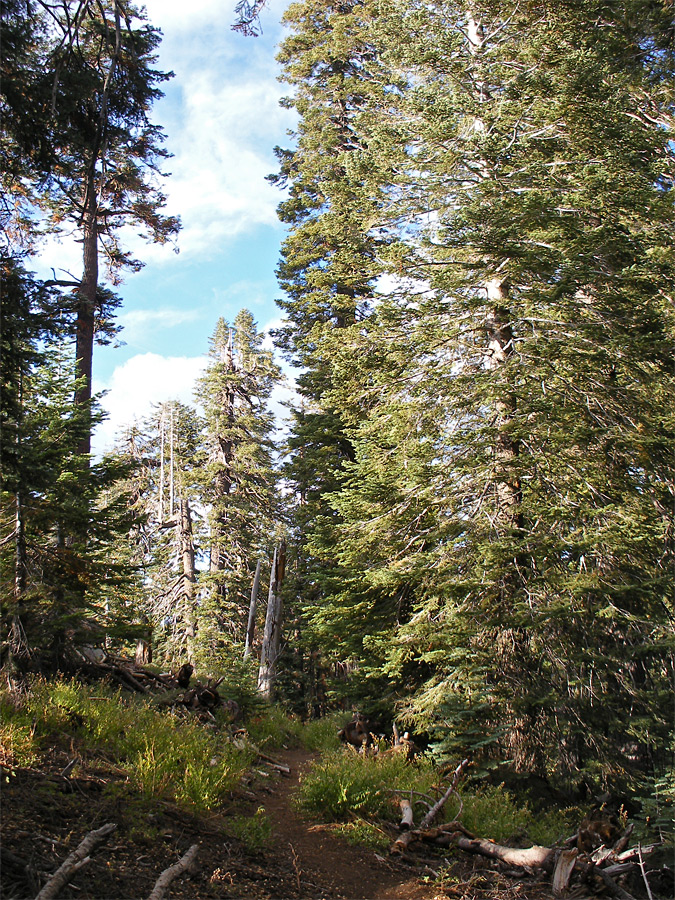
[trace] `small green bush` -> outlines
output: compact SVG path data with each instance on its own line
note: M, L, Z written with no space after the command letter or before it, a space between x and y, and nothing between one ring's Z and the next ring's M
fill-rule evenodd
M32 766L38 758L38 743L35 735L35 731L31 723L20 718L10 719L5 712L6 707L0 705L0 764L24 767Z
M470 831L481 837L486 837L498 843L502 843L516 837L528 843L550 846L573 833L584 814L577 806L566 809L552 809L535 816L527 804L519 804L509 791L500 786L487 786L469 794L462 793L463 807L460 817L462 824Z
M400 795L393 790L406 791L414 790L426 794L431 791L435 773L427 763L409 765L400 754L371 757L339 751L328 754L315 764L305 776L301 782L298 794L298 804L306 811L327 821L340 820L355 812L362 812L368 816L396 821L399 814L398 799Z
M246 724L247 731L251 741L260 749L266 748L271 749L294 746L298 745L302 727L300 720L280 707L270 707L262 713L250 719Z
M228 829L237 838L252 852L263 850L269 845L272 835L272 826L263 807L259 807L253 816L235 816L228 821Z
M337 712L322 718L310 720L304 724L301 735L302 742L309 750L326 752L337 750L341 744L337 734L347 720L344 712Z

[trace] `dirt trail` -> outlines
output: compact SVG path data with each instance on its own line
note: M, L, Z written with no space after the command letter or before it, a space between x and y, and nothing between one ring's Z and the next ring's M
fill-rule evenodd
M242 796L216 814L197 816L166 801L147 802L135 795L124 776L116 784L107 771L99 777L92 767L71 780L59 775L71 751L55 749L43 769L0 770L2 786L2 865L0 873L0 897L28 900L34 897L44 882L89 831L111 821L119 826L114 836L93 854L90 864L78 871L59 896L64 900L137 900L148 897L159 874L179 859L193 843L200 845L195 870L172 884L168 896L173 900L447 900L448 894L417 879L403 864L376 858L375 852L349 845L326 828L305 819L295 809L291 799L301 776L313 757L306 751L275 752L275 757L291 768L291 777L271 776L249 801L248 814L263 805L274 830L269 846L253 849L232 837L231 820L244 812Z
M379 860L374 852L352 846L334 835L329 830L306 819L296 811L291 799L302 775L313 756L302 749L276 754L278 760L291 768L291 778L282 778L273 786L271 794L265 798L264 805L274 831L274 845L280 857L285 857L295 873L297 894L304 900L327 898L334 900L431 900L448 896L412 877L403 866Z

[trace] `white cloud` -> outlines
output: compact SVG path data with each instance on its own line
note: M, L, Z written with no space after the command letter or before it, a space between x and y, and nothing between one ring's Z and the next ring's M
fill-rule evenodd
M279 87L264 80L250 84L223 84L215 72L201 72L194 75L185 89L180 132L171 137L171 148L175 158L171 162L171 176L165 185L170 209L180 210L183 227L178 242L182 254L210 255L225 240L258 225L277 226L276 209L281 196L264 178L276 168L271 149L275 139L280 140L287 117L278 106Z
M281 33L277 21L284 6L276 0L263 13L263 26L270 33L261 39L245 38L231 31L235 7L218 0L193 0L188 11L180 0L151 0L147 4L150 21L164 31L158 65L173 69L177 77L166 88L167 97L157 105L152 117L165 128L168 148L174 157L165 165L172 175L161 185L168 198L167 211L180 214L184 227L178 238L181 255L214 256L227 240L260 225L277 227L276 208L282 196L264 178L278 167L272 151L275 144L287 142L286 131L295 123L294 113L279 106L279 98L288 92L278 81L274 41ZM176 259L167 248L144 248L144 259L151 257L167 262Z
M170 329L194 321L200 317L199 310L193 309L162 308L153 310L134 310L120 313L116 322L124 328L120 336L125 343L132 345L145 340L149 332L154 334L160 329Z
M93 385L96 391L108 389L101 406L109 413L108 419L96 429L93 441L94 452L100 453L111 448L125 427L151 414L153 405L175 399L186 404L191 404L195 381L202 373L206 364L205 357L164 357L150 352L134 356L115 369L109 383Z
M60 280L70 280L71 276L76 282L81 278L83 266L82 253L82 245L76 239L74 234L65 233L59 236L50 234L41 241L38 253L32 262L39 276L48 279L54 276Z

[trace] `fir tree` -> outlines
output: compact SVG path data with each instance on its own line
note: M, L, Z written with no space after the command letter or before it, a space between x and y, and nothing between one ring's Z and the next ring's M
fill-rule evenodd
M200 647L209 657L244 641L251 588L257 560L268 553L277 515L276 480L273 464L273 417L268 406L271 393L281 377L270 351L263 349L263 336L248 310L242 310L237 315L231 328L223 319L219 319L212 339L207 369L198 386L197 395L205 410L205 463L201 469L202 499L207 506L210 529L209 550L210 558L209 597L200 608Z
M8 4L5 12L19 69L10 77L4 99L11 117L25 115L33 134L9 120L10 159L31 165L32 185L23 178L19 162L10 171L9 193L19 200L29 189L31 201L46 210L51 228L73 228L83 244L83 273L80 281L72 284L72 309L76 322L77 401L86 407L91 397L91 374L95 335L104 340L108 321L120 300L99 285L99 258L102 252L113 285L124 268L139 269L143 264L121 248L118 235L121 226L131 223L142 226L154 241L166 242L178 231L178 221L161 213L165 198L154 182L154 174L167 153L162 146L163 134L149 119L150 106L162 93L158 86L171 76L152 67L160 37L133 5L116 0L104 3L63 1L50 5L28 6L23 28L15 20L23 15L16 4ZM91 436L85 431L81 450L88 454ZM27 109L18 109L18 97L23 97Z
M3 648L3 661L12 669L33 666L51 668L71 666L82 645L107 641L129 619L121 608L108 615L107 600L115 587L123 584L128 574L127 567L109 556L108 550L120 532L129 528L129 511L125 495L110 490L121 474L120 466L104 459L90 468L88 458L78 452L78 445L90 419L101 418L97 408L84 410L73 404L72 358L62 344L63 331L56 326L56 296L12 261L6 260L3 272L2 325L3 410L1 435L2 465L2 526L9 540L3 541L0 557L4 595L3 618L8 627L9 641ZM77 536L89 533L86 541Z
M538 10L496 2L467 13L463 7L405 4L378 18L372 37L402 86L376 116L361 119L355 141L401 135L369 187L390 237L382 251L394 283L367 320L322 345L331 376L325 399L349 426L347 436L356 451L331 502L342 523L334 532L345 588L333 588L314 618L327 646L342 638L405 695L410 715L445 737L447 751L474 743L525 768L573 773L586 764L643 769L652 762L667 729L660 705L669 680L668 609L672 582L671 459L672 418L662 398L672 387L672 311L665 300L672 284L672 151L665 128L672 77L671 23L659 5L636 3L626 15L593 5Z

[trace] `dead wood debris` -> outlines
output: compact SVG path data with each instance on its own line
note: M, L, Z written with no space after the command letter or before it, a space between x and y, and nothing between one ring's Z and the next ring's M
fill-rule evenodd
M590 894L608 895L619 900L636 900L627 888L639 879L647 889L647 896L651 896L648 877L661 875L663 870L647 865L650 856L662 843L629 848L633 824L622 830L599 817L595 820L584 820L575 835L560 846L519 848L505 846L472 834L457 820L437 826L432 825L448 798L454 794L459 797L457 787L468 761L464 760L455 770L448 788L437 803L429 809L416 829L410 821L410 802L405 800L399 801L403 815L399 828L400 833L390 846L390 855L407 858L408 851L424 844L440 847L454 847L463 852L486 857L506 877L519 878L550 876L553 895L562 898L581 888Z
M127 658L107 655L102 658L83 657L74 668L86 679L107 680L119 685L124 689L156 698L158 707L191 712L203 719L213 721L215 709L223 710L232 723L240 718L240 708L236 701L223 697L218 689L224 678L207 680L206 684L192 680L194 669L190 663L183 664L175 673L155 673Z
M194 843L190 848L177 863L163 871L157 880L148 900L163 900L167 890L171 883L177 878L190 871L192 867L200 846Z
M53 900L70 879L74 873L90 862L90 854L96 846L104 841L116 830L117 825L110 823L88 833L78 846L50 878L37 895L36 900Z

